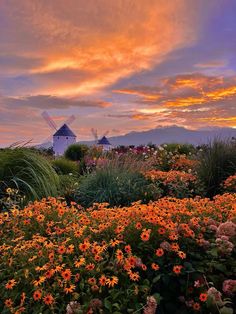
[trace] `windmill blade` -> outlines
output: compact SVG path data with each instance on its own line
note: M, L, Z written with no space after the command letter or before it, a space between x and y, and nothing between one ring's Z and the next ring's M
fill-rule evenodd
M66 120L65 124L69 125L77 118L73 115L72 115Z
M109 134L109 130L107 130L103 135L103 137L108 135Z
M97 142L98 138L97 129L96 131L93 127L91 130L92 134Z
M42 114L42 116L45 120L49 126L51 128L55 130L57 130L57 127L55 123L46 111L45 110Z

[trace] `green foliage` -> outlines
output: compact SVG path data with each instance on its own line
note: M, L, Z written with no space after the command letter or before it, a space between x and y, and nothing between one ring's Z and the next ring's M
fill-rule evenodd
M19 190L19 193L26 196L26 200L39 199L43 197L52 196L56 196L58 192L59 180L58 176L52 167L49 161L38 154L28 149L24 148L17 148L13 149L4 149L0 151L0 180L3 184L5 186Z
M199 166L197 170L199 178L201 179L205 186L207 196L211 197L217 194L221 191L221 183L228 177L236 172L236 144L232 142L216 139L207 145L203 147L199 155Z
M64 156L68 159L74 161L78 161L82 160L88 151L88 146L81 144L73 144L69 146L65 152Z
M78 186L78 177L73 175L59 175L60 181L60 187L59 192L60 190L60 196L64 197L66 200L69 205L71 201L74 201L74 195L76 190Z
M169 144L164 144L162 145L168 153L169 152L175 153L188 155L194 153L195 151L195 147L191 144L187 144L171 143L167 143Z
M98 170L82 178L76 193L76 198L83 206L88 207L95 202L108 202L112 206L123 206L131 204L133 201L142 200L146 202L152 198L155 193L156 199L159 194L159 190L155 188L154 184L150 183L145 179L143 175L134 171L128 170L121 167L113 167L109 165Z
M62 157L63 158L58 158L52 161L52 163L53 167L58 174L63 174L65 175L70 173L74 174L78 174L79 170L79 164L73 161Z

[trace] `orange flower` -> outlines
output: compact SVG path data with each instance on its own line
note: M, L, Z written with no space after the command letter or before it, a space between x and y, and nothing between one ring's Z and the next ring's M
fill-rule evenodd
M43 299L43 300L46 305L52 305L50 304L54 303L54 299L52 295L51 294L47 294Z
M181 273L181 269L184 267L180 265L177 265L173 267L173 272L178 275L179 274Z
M160 257L164 255L164 250L162 248L158 248L156 251L156 256Z
M16 284L17 283L16 280L12 279L10 280L9 280L5 286L6 289L13 289L13 288Z
M180 251L179 250L178 255L181 259L185 259L186 258L186 254L184 252Z
M158 268L160 268L158 264L154 263L152 263L151 266L152 269L156 271L160 269Z
M118 277L114 276L110 277L112 278L106 280L106 286L107 284L109 288L112 287L118 283Z
M96 283L96 278L92 277L91 276L88 280L88 283L91 285L95 285Z
M66 294L72 293L75 289L76 288L75 285L71 284L73 285L68 286L70 287L65 287L64 290Z
M129 254L131 253L131 246L130 245L126 245L125 248L125 252Z
M141 278L140 277L138 272L131 272L130 270L129 275L130 279L133 281L137 281Z
M4 302L5 306L9 308L12 307L13 303L12 299L10 297L8 300L7 298Z
M199 299L201 300L199 301L205 302L207 300L208 296L206 293L201 293Z
M87 251L89 249L90 245L91 244L87 241L83 241L85 242L79 244L79 249L83 252Z
M88 264L85 268L87 269L85 270L90 270L90 271L94 269L95 267L96 266L92 263Z
M142 228L142 225L139 221L138 223L136 223L135 227L137 228L135 229L139 229L138 230Z
M200 309L200 304L196 302L193 304L193 308L195 311L199 311Z
M151 231L151 229L144 229L142 233L141 232L141 237L142 241L146 241L145 242L149 240Z
M58 252L59 254L63 254L67 251L66 250L65 246L62 245L58 247Z
M36 290L33 295L33 299L36 301L41 299L42 295L41 291L40 290Z
M72 274L70 269L65 269L65 270L61 272L61 274L64 280L68 281L72 278L71 277Z
M116 257L118 261L122 261L123 259L123 253L119 248L116 252Z
M102 275L99 280L99 282L101 286L105 286L106 282L107 279L105 275Z

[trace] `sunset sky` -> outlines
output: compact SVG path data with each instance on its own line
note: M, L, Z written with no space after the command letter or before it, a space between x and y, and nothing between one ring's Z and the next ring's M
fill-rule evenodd
M20 140L30 140L34 143L42 143L53 133L42 118L41 113L46 109L59 127L72 113L77 117L71 127L77 135L77 140L92 140L91 127L97 128L100 135L108 129L110 136L151 129L159 126L178 125L193 129L217 126L236 127L236 0L20 0L0 0L0 146L4 146Z

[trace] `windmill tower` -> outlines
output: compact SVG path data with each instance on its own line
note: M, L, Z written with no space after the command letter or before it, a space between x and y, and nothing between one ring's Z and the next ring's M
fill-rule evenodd
M69 127L68 125L72 123L75 119L75 115L71 115L59 129L57 127L55 123L46 111L45 110L42 114L43 117L49 126L55 131L56 131L53 135L53 149L55 156L59 156L63 155L66 149L72 144L76 143L76 136Z
M92 128L91 131L94 137L95 141L95 145L102 148L103 151L108 151L112 149L112 145L111 144L107 138L108 137L106 137L109 132L110 131L106 131L100 139L98 137L97 130Z

